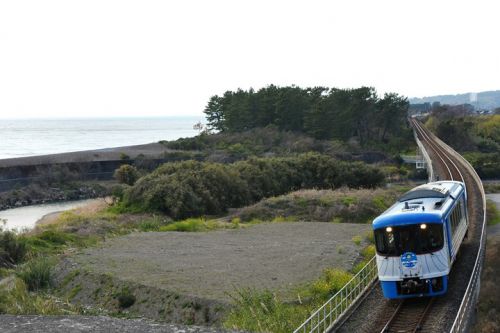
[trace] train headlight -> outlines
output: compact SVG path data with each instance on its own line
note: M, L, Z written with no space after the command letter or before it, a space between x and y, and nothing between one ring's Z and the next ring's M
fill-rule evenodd
M389 232L387 233L392 232L392 227L387 227L386 230L386 232Z
M424 230L427 228L427 225L425 224L421 224L420 227L423 231Z

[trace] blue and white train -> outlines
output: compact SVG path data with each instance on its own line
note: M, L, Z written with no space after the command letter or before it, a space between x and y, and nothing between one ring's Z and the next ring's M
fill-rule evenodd
M468 231L467 206L467 196L464 183L455 181L440 181L426 184L416 187L405 194L391 207L373 221L373 225L376 248L376 258L378 274L384 296L391 299L441 295L447 292L448 276L455 260L461 244Z

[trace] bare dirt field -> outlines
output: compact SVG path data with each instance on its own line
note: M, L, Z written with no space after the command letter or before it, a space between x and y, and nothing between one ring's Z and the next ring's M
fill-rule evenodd
M285 222L260 224L238 229L192 233L170 232L156 232L136 233L106 241L98 247L86 249L81 253L70 256L63 266L60 276L62 288L78 303L102 306L111 310L117 304L111 295L115 295L125 288L133 293L138 301L129 309L131 313L150 318L182 323L213 324L218 322L231 300L230 294L234 294L237 288L270 289L292 300L294 288L319 277L324 269L334 267L350 269L359 256L359 252L365 244L356 245L352 240L353 236L363 236L370 229L370 225L308 222ZM84 273L71 274L76 270Z
M287 290L292 286L317 278L326 267L338 267L350 269L361 247L354 244L352 237L356 235L362 235L369 229L369 225L321 223L270 223L252 226L244 229L193 233L171 232L162 233L158 232L136 233L106 242L102 247L89 249L82 255L76 256L75 261L96 272L113 274L125 280L137 281L155 287L173 289L179 292L199 297L222 300L228 300L227 292L232 292L235 287L249 287Z

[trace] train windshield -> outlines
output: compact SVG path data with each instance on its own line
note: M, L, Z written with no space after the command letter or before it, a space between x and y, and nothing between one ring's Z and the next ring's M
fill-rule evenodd
M418 254L424 254L434 252L440 250L443 246L443 226L440 224L414 224L416 225L396 226L383 228L375 230L375 241L378 254L386 256L399 256L406 252L412 252Z

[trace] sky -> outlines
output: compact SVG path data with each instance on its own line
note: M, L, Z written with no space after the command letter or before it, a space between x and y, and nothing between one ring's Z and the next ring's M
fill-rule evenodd
M373 85L379 93L394 92L411 97L461 93L500 89L500 51L498 17L500 6L496 1L425 0L415 1L388 0L372 1L349 0L345 1L241 0L126 1L93 0L29 1L0 1L0 118L59 117L177 116L200 115L210 96L237 89L260 88L270 84L348 88Z

